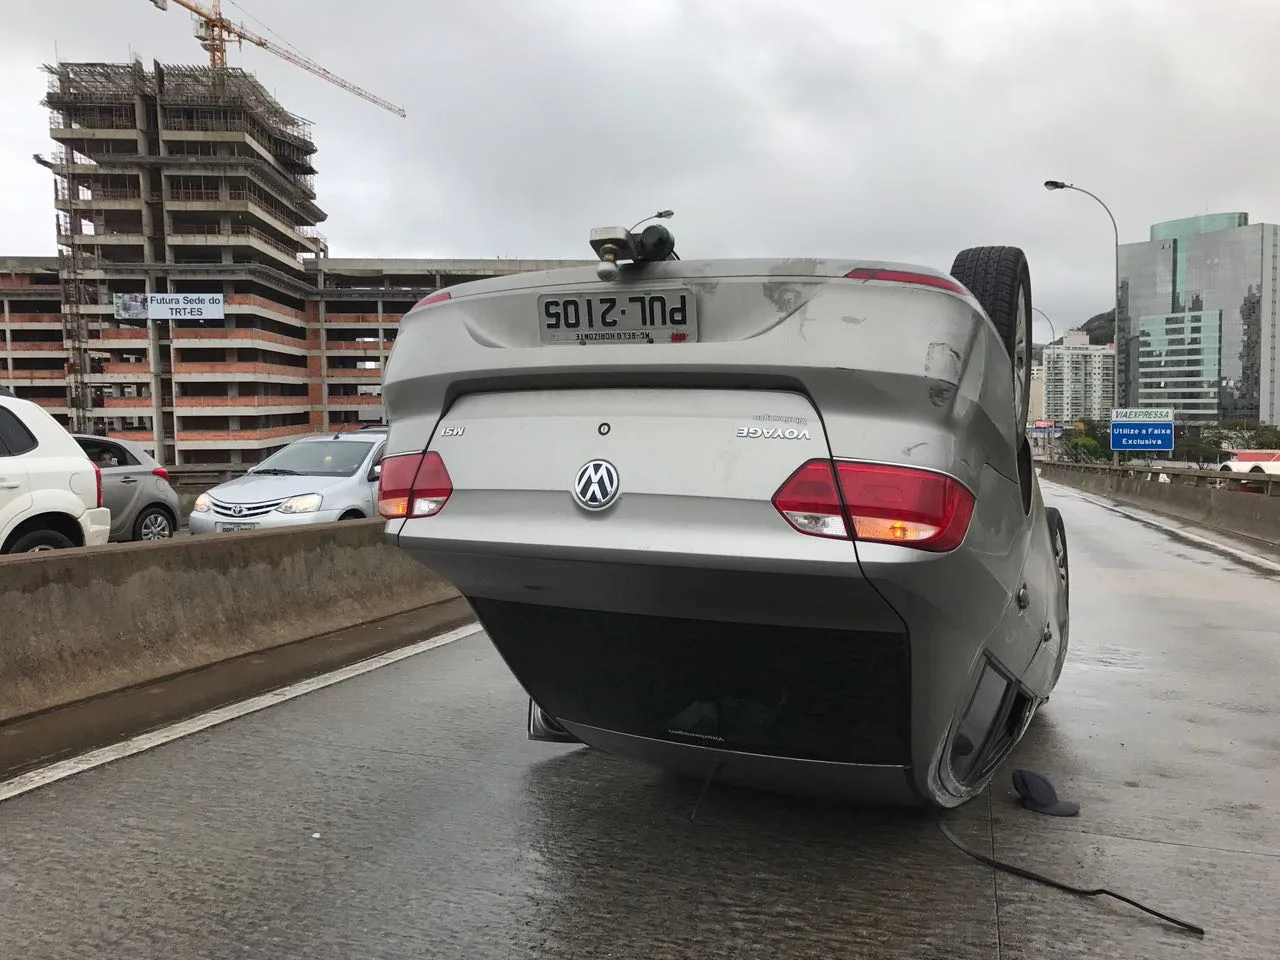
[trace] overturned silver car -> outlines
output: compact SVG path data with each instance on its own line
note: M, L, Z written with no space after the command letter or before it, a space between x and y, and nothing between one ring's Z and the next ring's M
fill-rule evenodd
M384 376L390 431L378 496L389 539L458 586L528 696L530 737L577 741L687 774L768 788L876 802L957 805L981 790L1056 685L1068 643L1067 552L1061 517L1043 504L1025 433L1030 379L1030 281L1025 256L1013 246L976 248L959 253L949 273L897 263L808 259L679 260L668 229L656 224L639 233L611 228L591 236L600 264L465 283L427 298L405 317Z

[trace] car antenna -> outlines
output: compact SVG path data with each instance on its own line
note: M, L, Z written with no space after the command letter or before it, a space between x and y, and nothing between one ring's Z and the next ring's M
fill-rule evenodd
M652 220L661 219L669 219L674 216L674 211L669 209L664 209L657 212L638 221L630 227L628 232L634 232L637 227Z
M690 822L694 821L702 802L713 779L716 775L725 765L725 761L721 759L717 759L712 765L704 782L693 809L690 815Z

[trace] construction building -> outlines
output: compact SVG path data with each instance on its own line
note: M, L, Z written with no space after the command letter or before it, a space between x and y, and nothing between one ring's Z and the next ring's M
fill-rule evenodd
M467 280L585 262L380 260L331 259L317 226L326 216L316 202L314 148L306 122L286 112L252 76L238 69L130 64L63 63L46 67L53 156L36 158L54 173L58 257L0 259L0 383L39 403L73 430L135 440L167 464L253 463L297 436L382 418L380 373L402 314L434 290Z

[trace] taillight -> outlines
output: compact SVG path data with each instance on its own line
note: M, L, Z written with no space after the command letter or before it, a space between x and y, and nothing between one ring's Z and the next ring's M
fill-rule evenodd
M431 451L424 454L410 454L387 457L381 461L378 495L378 510L380 515L388 519L406 519L432 516L440 512L453 492L452 482L444 463L438 452Z
M167 482L170 478L168 471L162 467L157 467L151 472L154 476L158 477Z
M845 279L867 281L892 282L932 287L964 297L970 296L969 291L961 284L950 278L899 270L872 268L858 268L845 275Z
M911 468L844 462L836 464L841 490L855 536L859 540L894 543L935 551L947 551L959 546L967 532L974 505L973 495L955 479L939 473Z
M96 462L90 461L94 471L96 488L96 502L95 507L100 509L103 505L103 481L101 469Z
M818 536L848 539L849 535L831 461L811 460L802 466L779 488L772 501L775 507L798 532Z
M414 305L414 309L447 301L451 299L451 295L449 291L445 290L440 290L421 299Z
M856 540L896 544L937 552L955 549L965 538L974 507L974 496L955 479L933 471L862 463L813 460L805 464L786 481L772 500L775 506L797 531L811 535L848 539L851 530Z

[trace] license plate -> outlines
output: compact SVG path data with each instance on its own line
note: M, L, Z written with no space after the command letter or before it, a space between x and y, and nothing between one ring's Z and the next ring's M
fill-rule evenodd
M253 523L238 523L230 522L228 523L218 523L218 530L221 532L241 532L255 530L257 525Z
M610 294L573 292L543 295L538 297L538 312L542 344L629 343L668 343L693 342L698 339L697 304L691 288L667 288L663 289L633 290L622 289Z

